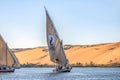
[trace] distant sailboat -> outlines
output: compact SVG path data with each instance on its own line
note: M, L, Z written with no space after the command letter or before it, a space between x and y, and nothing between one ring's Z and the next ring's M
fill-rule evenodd
M62 43L62 39L61 41L60 39L57 32L51 19L45 7L46 15L46 30L47 42L50 56L50 60L55 63L59 65L56 67L57 68L52 71L57 72L70 72L72 68L73 67L69 67L68 60L66 57L63 47Z
M18 60L14 54L10 51L7 45L1 35L0 36L0 72L14 72L16 68L20 68L20 65Z

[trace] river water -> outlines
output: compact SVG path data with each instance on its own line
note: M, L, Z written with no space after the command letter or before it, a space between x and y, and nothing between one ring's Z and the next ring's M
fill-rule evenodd
M84 67L77 68L79 67L75 68L73 66L73 68L71 72L63 73L54 73L51 71L55 68L27 68L15 69L17 70L13 73L0 73L0 80L120 80L120 68L102 68L88 67L82 68Z

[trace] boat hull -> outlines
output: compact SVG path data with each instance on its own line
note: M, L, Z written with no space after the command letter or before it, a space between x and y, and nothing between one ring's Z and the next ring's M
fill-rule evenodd
M15 70L13 67L12 69L2 70L0 70L0 74L2 72L14 72Z
M54 69L53 72L70 72L72 68L65 68L63 69Z

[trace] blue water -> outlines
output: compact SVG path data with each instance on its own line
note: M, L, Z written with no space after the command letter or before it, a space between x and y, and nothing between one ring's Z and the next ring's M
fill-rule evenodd
M73 68L71 72L65 73L54 73L52 72L53 68L27 68L15 69L17 70L13 73L0 73L0 80L120 80L120 68L94 68L89 67L85 68Z

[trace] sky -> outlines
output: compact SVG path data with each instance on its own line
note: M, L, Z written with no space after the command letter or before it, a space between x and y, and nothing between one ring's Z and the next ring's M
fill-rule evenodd
M0 0L0 33L10 48L29 48L41 46L46 46L46 17L44 7L45 5L47 9L60 37L63 41L64 45L68 44L77 45L82 45L97 44L104 43L119 42L120 40L120 4L119 6L120 0Z

